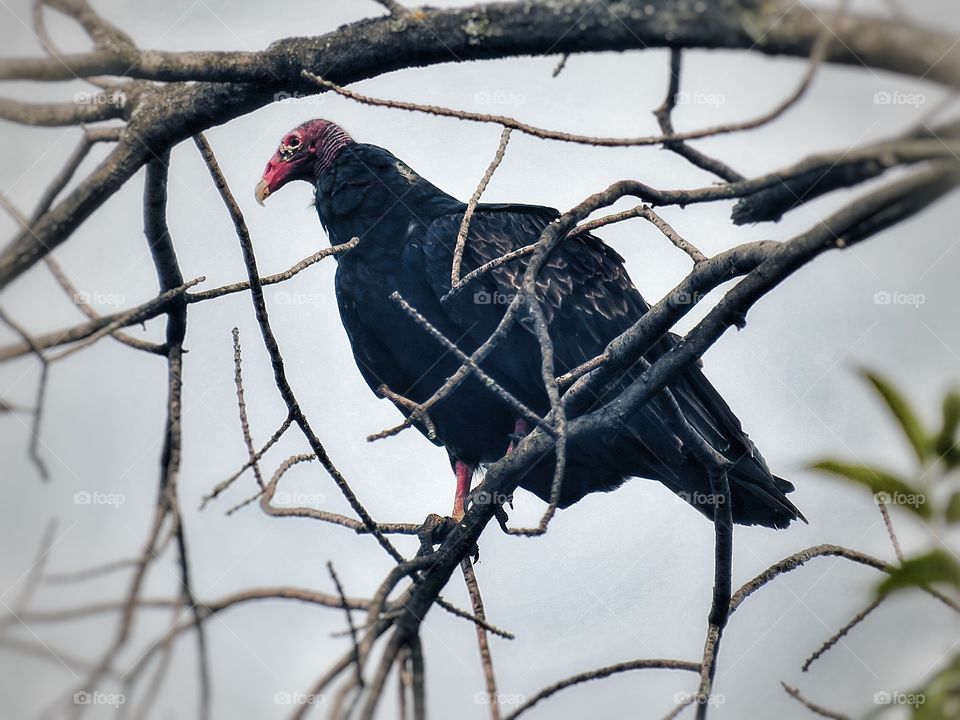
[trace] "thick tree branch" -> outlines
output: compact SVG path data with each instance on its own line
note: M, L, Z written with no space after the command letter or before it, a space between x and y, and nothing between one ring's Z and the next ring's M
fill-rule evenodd
M286 38L259 52L171 52L102 47L88 53L63 55L55 59L13 58L0 65L0 79L71 80L77 76L112 75L170 82L187 80L238 83L275 83L304 68L327 67L331 55L341 56L340 65L357 66L355 72L380 74L401 68L461 60L475 60L550 52L556 54L665 47L744 50L806 58L823 28L823 20L812 9L782 1L724 0L698 5L666 0L615 3L602 8L586 0L574 0L560 4L540 0L519 5L507 2L481 4L453 9L415 8L399 18L389 16L355 23L318 38ZM838 40L826 57L826 61L868 67L922 77L956 86L960 83L960 57L950 35L897 21L871 17L847 17L835 29ZM348 44L360 41L366 47L348 48Z

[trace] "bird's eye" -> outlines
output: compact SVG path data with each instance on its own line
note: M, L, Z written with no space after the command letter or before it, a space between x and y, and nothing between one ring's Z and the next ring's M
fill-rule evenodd
M299 147L300 143L300 139L296 136L292 136L287 140L286 145L291 148L295 148Z

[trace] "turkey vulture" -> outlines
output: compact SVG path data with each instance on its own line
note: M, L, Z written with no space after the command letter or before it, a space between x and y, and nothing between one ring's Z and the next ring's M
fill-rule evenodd
M466 204L437 188L388 151L374 145L358 143L336 123L315 118L286 133L255 189L258 203L294 179L314 184L316 210L331 243L340 244L359 237L358 245L338 257L335 286L338 307L360 372L373 391L384 386L413 402L425 402L461 364L389 297L396 291L467 354L489 337L522 281L526 255L479 275L467 289L448 297L453 253ZM555 352L557 374L567 372L603 351L608 342L629 328L649 307L626 274L623 258L596 236L583 233L560 243L544 265L538 284ZM631 476L656 479L712 519L713 505L708 473L664 421L664 399L656 397L634 412L621 429L598 431L570 443L558 506L567 507L591 492L613 490ZM780 528L803 516L785 496L794 486L772 474L729 407L697 367L690 367L669 386L684 417L714 448L734 464L729 475L734 522ZM473 474L483 464L499 460L529 428L506 403L472 374L428 412L436 431L434 442L445 447L457 478L453 517L461 519ZM559 212L553 208L519 204L478 204L470 224L460 277L485 263L536 241ZM515 324L482 365L487 374L542 417L550 408L542 380L540 345L527 320ZM549 502L554 464L549 456L522 475L518 485ZM676 336L667 333L645 356L651 362L675 345ZM630 371L622 379L621 388L637 375Z

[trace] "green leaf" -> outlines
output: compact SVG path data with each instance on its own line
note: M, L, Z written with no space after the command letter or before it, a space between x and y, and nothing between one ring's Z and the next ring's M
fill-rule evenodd
M955 523L960 522L960 490L954 492L948 500L945 512L945 519L947 523Z
M944 398L942 408L943 426L934 440L934 447L938 455L943 458L948 468L954 467L960 463L960 448L956 447L957 443L957 430L960 425L960 395L956 392L950 392Z
M925 430L904 396L888 381L879 375L867 370L862 370L863 374L881 396L900 425L921 464L925 463L929 458L932 449L930 440Z
M877 596L884 596L892 592L911 587L925 586L944 583L960 588L960 565L954 557L946 551L938 548L919 556L907 559L888 576L877 588Z
M932 516L932 510L925 494L912 486L904 480L888 472L870 466L848 463L841 461L827 459L814 463L811 468L829 473L867 487L873 493L875 502L893 506L903 506L926 520Z
M924 686L914 691L912 695L915 700L912 720L960 720L960 654L954 656L948 664L942 667L928 680Z

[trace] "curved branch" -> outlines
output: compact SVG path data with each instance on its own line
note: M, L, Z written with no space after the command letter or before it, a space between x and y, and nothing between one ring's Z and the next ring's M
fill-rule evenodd
M564 679L541 690L511 713L503 720L514 720L543 700L568 687L590 681L604 678L619 673L636 670L649 669L682 670L696 673L700 673L700 663L695 662L665 659L640 659L612 665L578 674Z
M879 559L866 554L837 545L823 544L804 549L787 557L772 565L763 572L743 585L731 598L730 607L730 613L734 612L748 597L780 575L797 569L813 559L820 557L834 556L844 558L853 562L886 572L891 571L891 566Z
M803 697L799 690L781 681L781 685L787 694L817 716L827 718L831 720L852 720L849 716L830 710Z
M299 601L336 609L366 610L369 606L369 600L354 598L346 598L346 605L340 596L307 589L292 587L263 587L236 592L214 601L197 601L197 605L203 618L233 606L253 601L275 599ZM95 616L123 610L126 605L122 602L106 602L77 607L46 611L25 611L19 614L21 621L29 623L54 623ZM174 607L181 600L178 598L145 598L137 601L137 608L162 610ZM10 616L0 621L0 626L13 625L18 621Z
M677 133L672 130L662 135L617 138L579 135L536 127L507 116L486 114L452 109L446 107L374 98L342 87L306 70L302 71L303 76L319 86L360 103L376 107L384 107L478 122L498 124L504 126L504 135L494 160L477 190L481 192L502 158L510 129L540 138L599 146L646 146L663 144L668 147L687 140L703 138L755 129L771 122L781 116L805 95L811 84L833 38L830 25L824 24L813 46L808 69L797 88L785 99L769 111L748 120ZM460 233L465 237L469 218L466 214ZM455 253L455 269L459 269L458 254ZM456 272L451 281L456 285ZM472 197L470 205L475 205L476 200Z

